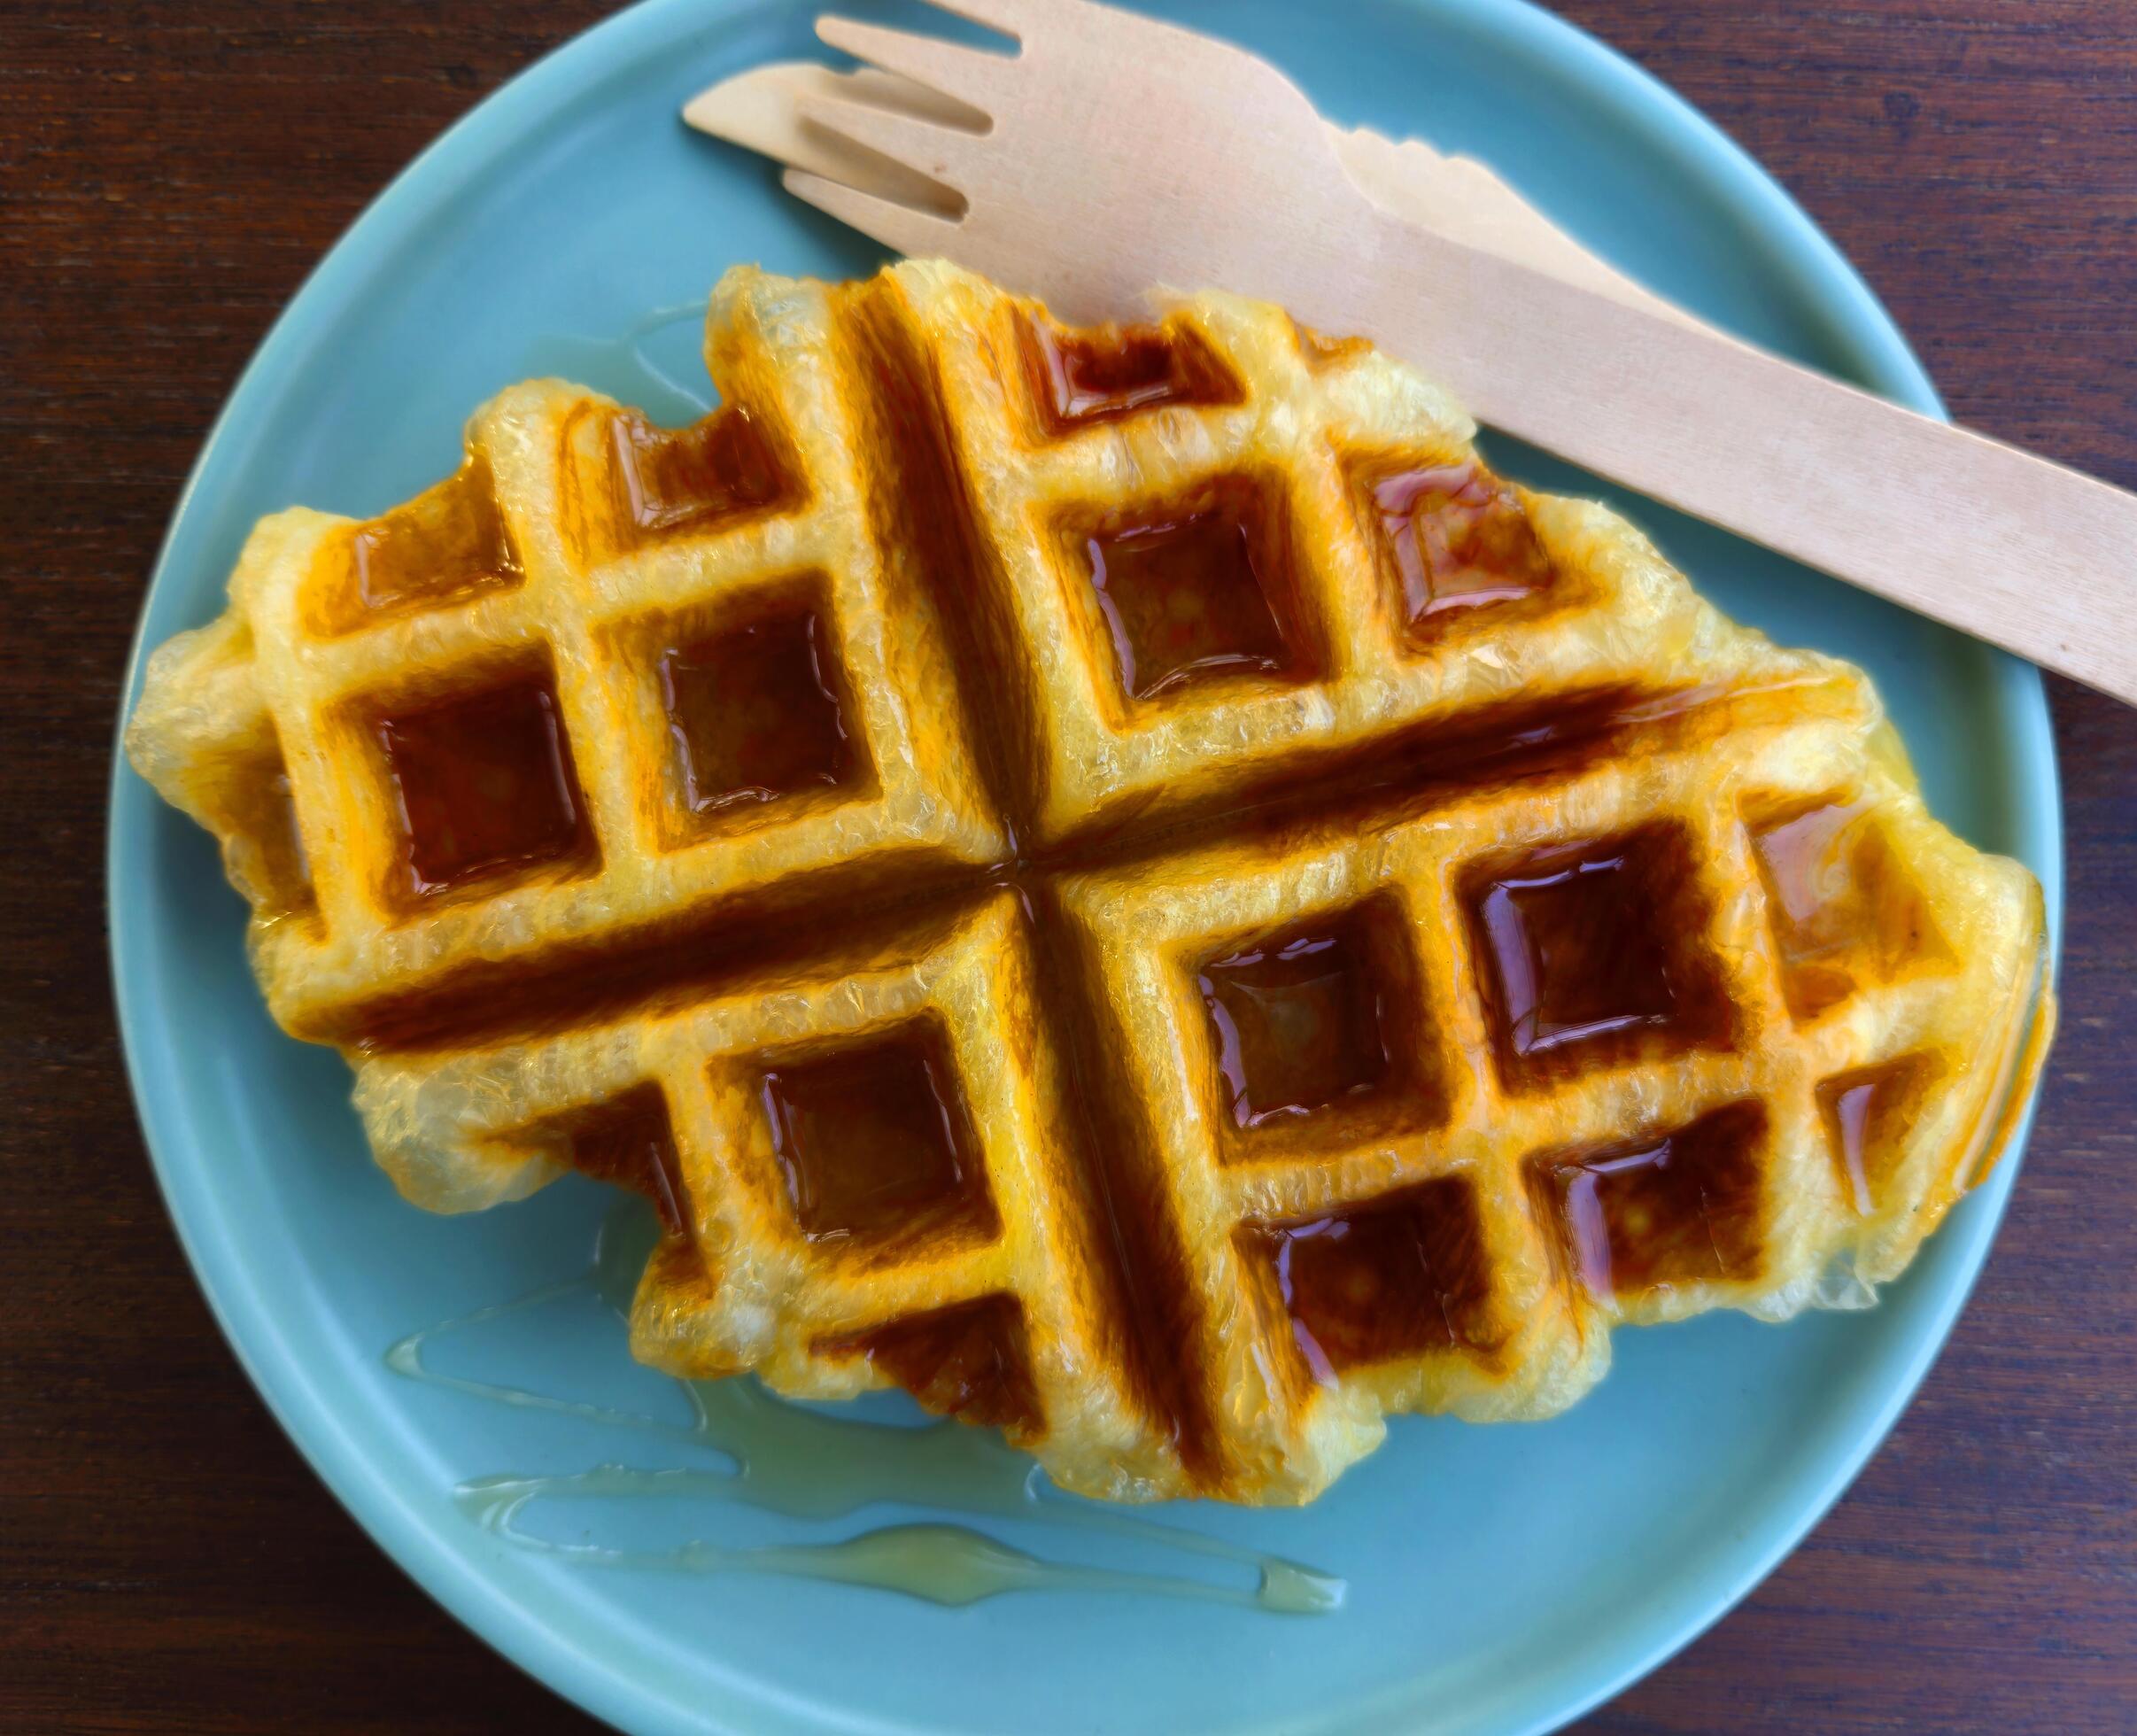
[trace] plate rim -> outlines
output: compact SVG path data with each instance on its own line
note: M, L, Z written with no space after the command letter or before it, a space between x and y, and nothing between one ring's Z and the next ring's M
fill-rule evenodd
M360 257L386 247L489 167L494 137L591 90L674 35L672 21L731 26L773 0L640 0L540 55L446 128L388 182L326 250L290 298L231 386L177 495L142 595L122 680L106 807L105 893L112 987L129 1089L157 1182L197 1287L246 1378L313 1472L401 1572L476 1637L536 1680L600 1719L638 1731L703 1727L577 1639L568 1625L532 1610L437 1537L345 1434L332 1402L292 1352L245 1265L206 1240L214 1190L165 1148L178 1135L159 1127L154 1066L138 941L124 882L152 798L125 761L122 735L143 679L148 616L198 490L284 356L302 356L310 330L332 322L364 271ZM1769 171L1685 97L1611 46L1530 0L1383 0L1413 12L1458 15L1598 92L1617 120L1651 131L1719 204L1742 213L1871 388L1940 417L1946 409L1899 326L1847 258ZM2029 1138L2040 1092L2036 1086L2003 1163L1964 1228L1963 1275L1939 1300L1883 1402L1810 1493L1765 1512L1763 1538L1723 1562L1712 1556L1697 1591L1623 1639L1624 1661L1552 1706L1522 1713L1506 1731L1537 1733L1562 1727L1658 1668L1730 1612L1810 1534L1879 1449L1944 1348L1983 1271ZM1998 652L1988 660L2015 763L2046 771L2035 798L2012 812L2013 827L2033 846L2051 926L2051 972L2061 965L2065 863L2061 776L2043 678L2032 666ZM1414 1680L1351 1704L1353 1728L1416 1710ZM727 1687L694 1709L733 1729L753 1703Z

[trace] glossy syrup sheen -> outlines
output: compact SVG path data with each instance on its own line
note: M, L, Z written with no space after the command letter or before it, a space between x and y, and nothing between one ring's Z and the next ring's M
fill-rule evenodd
M761 1074L759 1092L775 1159L801 1230L812 1241L896 1239L954 1224L993 1233L998 1226L975 1138L946 1042L931 1023L923 1023L827 1052L774 1063Z
M686 803L699 816L772 802L782 796L840 787L855 773L856 751L834 646L822 613L805 600L669 650L658 662L659 677Z
M523 571L497 504L488 455L477 450L450 478L399 508L356 526L315 579L306 614L313 631L330 636L353 632L381 617L460 602L484 592L520 584Z
M1448 1175L1348 1210L1291 1224L1249 1228L1242 1233L1243 1248L1272 1274L1298 1350L1314 1381L1329 1385L1346 1369L1385 1360L1452 1350L1488 1351L1493 1338L1489 1315L1490 1271L1473 1185L1464 1177Z
M380 717L375 729L398 810L406 889L424 899L525 870L590 856L592 836L554 686L544 676L520 678L472 694L450 697Z
M1022 1310L1012 1298L997 1294L938 1312L901 1320L871 1332L818 1346L831 1355L858 1355L869 1360L932 1412L973 1423L1002 1427L1014 1435L1036 1433L1043 1421L1031 1370Z
M1664 1047L1723 1043L1731 1034L1728 1004L1706 944L1707 911L1692 880L1692 849L1679 828L1657 827L1621 837L1557 847L1471 872L1465 892L1478 957L1485 963L1487 1011L1502 1069L1515 1081L1629 1058Z
M1168 510L1099 527L1081 540L1085 572L1111 644L1122 688L1135 700L1146 701L1191 683L1227 675L1302 679L1305 661L1283 616L1289 586L1276 539L1264 522L1252 486L1238 481Z
M1152 325L1109 326L1070 331L1021 315L1019 339L1041 427L1056 436L1166 404L1206 405L1238 401L1240 390L1215 357L1192 331Z
M1754 851L1767 893L1771 926L1781 957L1784 992L1793 1017L1807 1020L1847 998L1862 981L1885 980L1904 961L1948 957L1919 894L1899 864L1876 823L1862 802L1827 802L1784 815L1751 828Z
M1599 1301L1630 1301L1661 1286L1754 1279L1760 1269L1763 1218L1761 1190L1768 1116L1762 1104L1746 1101L1723 1106L1671 1133L1596 1150L1548 1157L1537 1166L1572 1273Z
M689 427L672 430L657 428L634 414L616 415L610 423L611 492L618 542L626 546L706 531L725 521L778 504L793 492L782 465L762 426L745 406L725 407Z
M1374 475L1367 484L1382 562L1397 583L1404 617L1413 638L1431 638L1454 614L1538 595L1551 586L1554 570L1514 490L1473 459L1458 463L1407 468Z
M1834 1162L1850 1202L1860 1215L1874 1211L1902 1150L1913 1111L1930 1066L1924 1058L1902 1058L1892 1063L1860 1069L1821 1081L1816 1091Z
M511 1547L555 1559L670 1573L778 1575L873 1587L954 1608L1014 1593L1139 1593L1300 1615L1331 1613L1344 1603L1345 1582L1303 1564L1117 1509L1053 1496L1030 1461L993 1434L945 1422L915 1429L780 1401L749 1377L678 1383L690 1415L683 1423L430 1367L429 1348L508 1316L557 1307L592 1294L623 1318L657 1233L639 1201L619 1200L603 1224L593 1271L415 1331L387 1348L384 1361L399 1376L471 1399L632 1435L631 1458L645 1457L647 1438L667 1443L688 1461L647 1469L607 1462L585 1469L495 1472L466 1479L453 1492L462 1511ZM877 1526L830 1543L794 1537L751 1546L724 1544L685 1532L696 1506L733 1502L784 1519L817 1523L894 1504L1077 1531L1101 1546L1110 1540L1179 1565L1206 1564L1234 1578L1065 1562L1014 1548L965 1523ZM611 1510L587 1502L659 1504L679 1541L664 1548L635 1548L601 1534ZM524 1522L546 1503L574 1502L565 1538L536 1531ZM708 1448L728 1464L707 1468Z
M665 1099L657 1085L648 1083L597 1107L584 1111L558 1123L554 1129L568 1140L572 1166L592 1178L627 1189L652 1203L664 1233L674 1236L691 1232L687 1197Z
M1382 996L1351 934L1340 930L1309 929L1212 960L1204 965L1197 980L1216 1038L1217 1059L1235 1125L1243 1131L1305 1114L1342 1099L1367 1094L1382 1085L1391 1071Z
M1766 708L1790 702L1786 690L1744 694L1615 686L1533 701L1512 701L1458 722L1399 732L1371 751L1320 761L1263 787L1244 809L1235 797L1209 807L1188 803L1142 825L1118 828L1034 859L929 876L918 872L891 885L865 880L825 906L804 934L786 922L738 923L732 909L655 930L630 941L546 959L534 971L508 963L477 963L423 990L368 1004L319 1035L368 1052L505 1039L621 1012L655 996L800 962L892 930L929 900L946 909L1010 875L1028 889L1051 874L1094 864L1118 866L1150 857L1218 823L1269 836L1300 820L1349 818L1364 825L1486 778L1497 780L1568 771L1713 726L1713 717L1747 703Z
M1382 897L1224 949L1198 965L1194 977L1206 1018L1219 1098L1235 1133L1223 1154L1243 1159L1294 1152L1301 1143L1341 1143L1430 1126L1444 1112L1444 1092L1429 1058L1435 1050L1417 1027L1419 990L1402 909Z

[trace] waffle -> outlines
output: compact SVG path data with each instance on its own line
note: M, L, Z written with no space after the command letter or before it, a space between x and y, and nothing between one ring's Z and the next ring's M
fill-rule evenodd
M1007 841L979 789L917 545L870 518L885 494L863 471L888 438L846 387L851 373L821 287L769 285L726 301L712 364L728 391L722 411L690 429L664 432L604 398L545 381L508 389L472 420L461 470L420 499L362 523L298 508L263 519L243 549L223 616L156 653L128 742L143 775L222 839L230 877L252 902L254 961L275 1019L300 1037L348 1041L364 1011L673 937L674 930L834 905L860 887L1000 860Z
M223 617L157 653L128 740L136 765L221 840L271 1008L291 1032L344 1048L376 1155L410 1199L445 1211L514 1199L575 1168L647 1194L664 1225L632 1310L636 1353L691 1378L754 1372L786 1394L830 1399L895 1383L939 1412L1002 1428L1065 1487L1103 1498L1304 1501L1381 1440L1389 1412L1540 1418L1570 1405L1607 1370L1612 1329L1731 1306L1768 1319L1868 1299L1994 1161L2040 1067L2053 1017L2040 888L1933 821L1864 678L1729 624L1612 512L1515 488L1483 465L1460 407L1387 357L1219 294L1178 300L1151 326L1078 330L952 267L913 262L843 287L732 272L713 298L706 350L724 407L680 431L555 382L514 387L474 418L461 471L421 500L362 523L295 510L264 520L244 551Z

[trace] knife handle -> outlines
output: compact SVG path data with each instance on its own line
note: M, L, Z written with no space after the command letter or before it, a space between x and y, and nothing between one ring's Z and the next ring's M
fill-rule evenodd
M2129 702L2137 705L2137 495L1987 438L1917 414L1706 329L1656 315L1452 242L1388 213L1376 213L1375 270L1349 275L1346 324L1441 378L1485 422L1654 499Z

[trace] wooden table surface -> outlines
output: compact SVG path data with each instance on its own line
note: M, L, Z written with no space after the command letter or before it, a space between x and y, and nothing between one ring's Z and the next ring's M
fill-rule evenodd
M126 1093L107 988L100 859L107 764L122 661L152 555L204 432L249 353L321 252L401 164L473 101L603 11L601 1L135 0L99 7L0 5L0 812L9 834L0 854L0 1726L28 1732L577 1729L585 1722L467 1635L413 1587L316 1483L248 1387L206 1312L163 1213ZM2071 849L2063 1037L2010 1217L1955 1337L1894 1437L1803 1548L1718 1629L1583 1727L1592 1732L2128 1732L2137 1725L2137 714L2055 681ZM2137 473L2137 6L2127 0L1854 0L1845 5L1580 0L1564 9L1686 94L1774 170L1868 274L1963 420L2130 486Z

